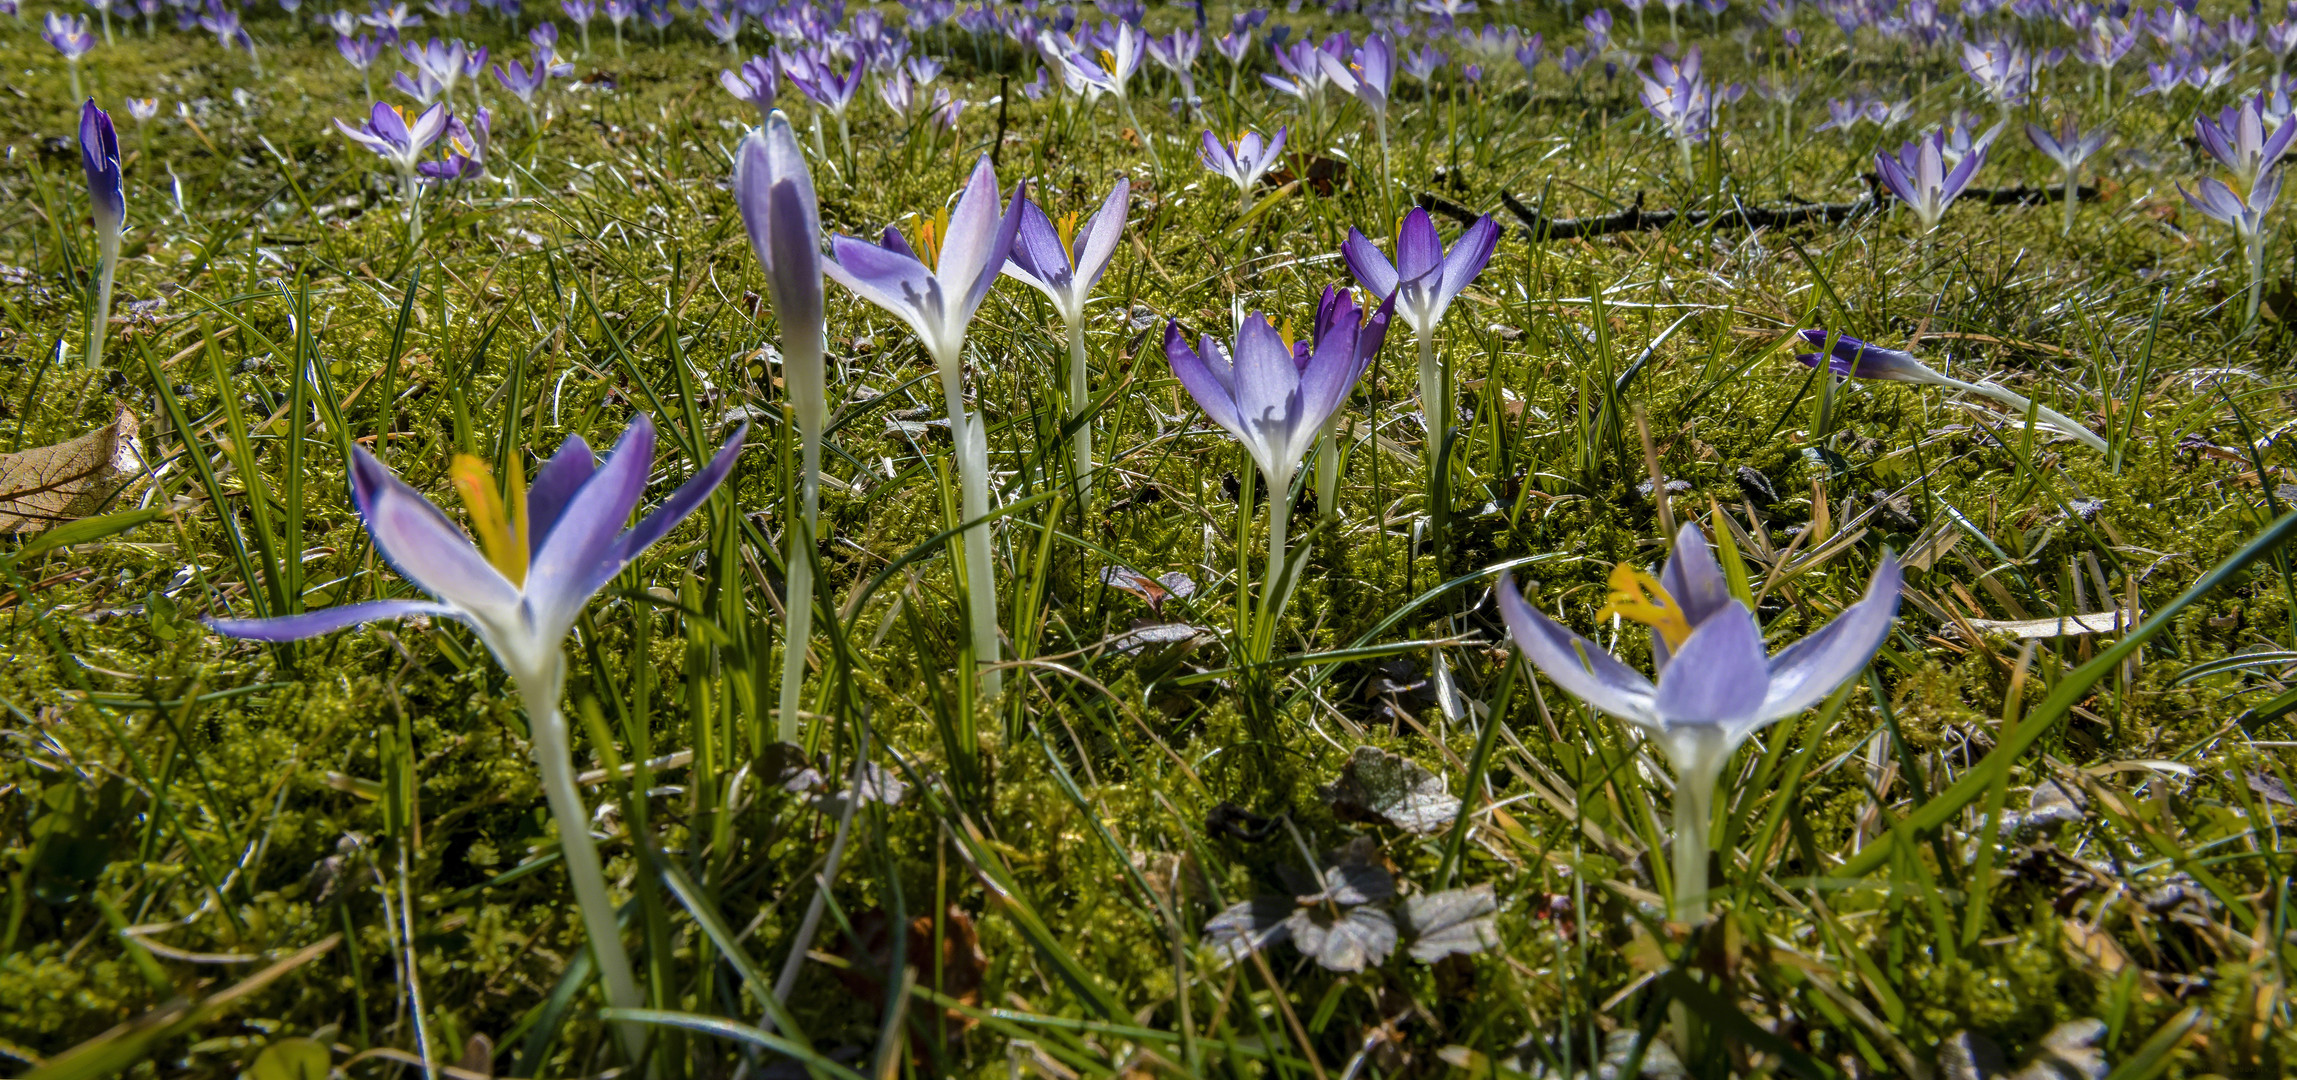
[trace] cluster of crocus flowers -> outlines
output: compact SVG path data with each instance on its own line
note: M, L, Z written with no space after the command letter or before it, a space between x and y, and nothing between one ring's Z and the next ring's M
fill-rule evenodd
M1897 154L1877 153L1876 164L1883 185L1914 212L1925 234L1935 230L1951 202L1965 190L1986 160L1991 140L1982 138L1950 168L1945 157L1949 150L1947 132L1937 130L1903 146Z
M432 105L410 120L399 108L383 102L375 102L367 119L358 128L336 119L336 126L347 138L371 151L391 165L401 178L408 223L408 243L410 248L419 243L421 235L420 204L417 182L420 167L429 148L446 133L451 116L443 103Z
M951 433L959 458L961 512L970 526L956 540L963 553L964 578L974 662L984 668L980 685L984 697L997 698L1002 688L996 594L988 529L983 522L990 514L986 428L965 407L962 352L970 321L1009 258L1024 203L1020 184L1002 212L994 168L988 155L980 158L962 195L946 216L923 222L915 248L897 229L887 228L881 245L843 235L834 235L825 272L842 286L907 322L936 364L944 393Z
M1382 346L1397 303L1392 295L1368 315L1348 290L1327 289L1314 321L1311 337L1295 346L1259 311L1243 318L1231 351L1210 335L1202 336L1199 348L1191 348L1177 320L1169 321L1163 345L1172 371L1209 419L1236 438L1252 459L1267 490L1269 510L1268 558L1258 615L1251 626L1239 628L1245 655L1264 660L1291 584L1286 567L1287 533L1293 501L1291 486L1309 449L1326 437L1343 404Z
M1434 333L1452 302L1480 275L1495 251L1500 229L1487 214L1464 231L1447 252L1427 210L1416 207L1405 216L1399 229L1393 264L1366 235L1352 228L1340 251L1354 278L1372 295L1394 300L1396 314L1413 329L1418 352L1418 383L1427 451L1431 518L1440 533L1446 508L1435 504L1441 491L1442 446L1450 412L1450 387L1447 369L1439 362Z
M1650 74L1638 74L1642 85L1639 100L1677 146L1685 181L1694 174L1693 147L1707 139L1713 122L1715 99L1703 75L1700 50L1693 48L1677 63L1662 55L1652 56Z
M2068 417L1990 381L1974 383L1956 379L1932 369L1906 351L1883 348L1846 335L1833 334L1821 329L1806 329L1800 335L1813 349L1825 349L1826 368L1834 377L1931 385L1985 397L2003 404L2023 415L2031 413L2038 422L2078 439L2101 453L2108 448L2103 438ZM1819 352L1797 354L1798 361L1815 369L1823 359Z
M1504 573L1496 590L1500 610L1516 648L1550 681L1603 713L1625 721L1658 746L1675 770L1672 866L1675 920L1693 925L1704 921L1707 911L1709 836L1716 782L1733 754L1755 731L1813 707L1866 668L1886 638L1898 607L1902 576L1898 561L1886 551L1863 596L1821 629L1770 657L1749 606L1733 594L1698 525L1686 523L1678 533L1672 553L1657 578L1624 562L1613 567L1608 602L1597 617L1613 616L1650 627L1655 681L1531 606Z
M580 436L571 438L538 470L531 488L523 482L521 459L514 453L507 486L499 490L484 461L467 455L456 458L451 474L467 508L476 545L440 509L360 447L352 446L349 476L351 500L382 558L432 599L375 600L268 618L208 620L207 625L225 636L271 642L293 642L372 621L413 616L441 617L465 623L485 643L516 685L529 715L532 750L608 1003L615 1008L641 1008L644 1002L617 929L617 916L590 832L590 815L578 790L567 723L559 707L565 671L562 643L591 598L641 553L695 511L731 472L747 430L736 431L703 469L634 527L623 528L644 494L653 461L654 429L648 416L635 416L612 453L600 463ZM633 1024L620 1031L626 1050L635 1058L645 1040Z
M125 212L120 155L115 127L109 115L90 99L83 104L78 136L92 219L98 238L99 268L89 318L86 346L88 364L92 369L101 366Z
M821 446L828 418L823 280L818 203L804 156L786 115L770 110L763 126L744 137L735 159L733 191L755 255L767 276L769 299L780 327L783 377L800 434L802 514L786 525L787 625L778 722L779 741L797 742L800 692L813 612L813 554L818 521Z
M1288 127L1280 127L1273 138L1265 139L1256 131L1245 131L1226 141L1210 130L1203 131L1199 158L1207 169L1229 180L1237 186L1240 215L1250 210L1252 193L1261 179L1279 160L1288 138Z
M1084 312L1092 290L1110 265L1127 219L1131 182L1120 178L1097 211L1080 226L1073 215L1056 224L1035 203L1019 198L1020 218L1004 273L1044 293L1064 322L1070 355L1067 391L1071 422L1076 426L1072 438L1076 494L1081 502L1089 500L1093 468L1092 431L1089 416L1089 374Z

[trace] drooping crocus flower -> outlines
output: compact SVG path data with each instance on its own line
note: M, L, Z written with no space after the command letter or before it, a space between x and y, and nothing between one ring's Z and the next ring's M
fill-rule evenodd
M1433 339L1437 327L1452 301L1484 270L1494 252L1500 227L1487 214L1464 231L1447 254L1427 210L1415 207L1403 220L1398 234L1396 263L1391 263L1370 239L1352 227L1340 251L1355 279L1372 295L1393 299L1397 315L1413 329L1418 352L1418 379L1430 472L1430 498L1440 489L1435 483L1451 397L1447 370L1440 364ZM1444 517L1444 508L1430 507L1439 525Z
M567 726L558 706L564 683L563 641L589 600L637 556L700 507L731 471L747 429L737 431L705 468L633 528L623 528L645 491L653 461L654 431L650 418L640 413L602 464L580 436L569 438L540 469L530 490L514 454L506 499L481 459L463 454L451 470L468 510L477 545L431 502L356 444L348 467L352 502L384 560L433 599L381 600L337 605L296 615L250 619L210 618L206 625L224 636L270 642L297 641L372 621L420 615L452 619L470 626L512 678L529 712L533 754L609 1004L623 1009L643 1006L590 833L590 815L577 788ZM619 1033L634 1059L645 1037L631 1025Z
M450 115L443 104L432 105L410 123L400 110L386 103L376 101L367 120L357 129L338 119L334 123L345 136L380 156L400 173L409 223L409 246L414 246L420 239L420 204L416 181L419 166L429 146L445 133Z
M1261 178L1280 158L1288 137L1288 127L1281 127L1272 139L1264 140L1257 131L1243 131L1234 140L1224 141L1209 130L1203 131L1200 159L1206 168L1230 180L1238 187L1240 215L1250 209L1252 192Z
M1018 185L1001 215L997 183L990 157L982 156L963 193L946 217L923 222L915 249L896 229L887 228L881 246L840 234L833 237L825 272L842 286L907 322L935 361L942 381L952 437L958 450L964 520L977 522L990 514L986 429L967 414L963 394L962 351L969 322L1007 261L1020 220L1024 185ZM966 564L966 587L975 663L995 666L1001 651L997 628L997 600L986 526L975 526L960 538ZM992 666L982 673L985 696L994 699L1002 689L1002 672Z
M1657 579L1623 562L1612 569L1609 602L1597 617L1616 616L1651 627L1656 683L1531 606L1504 572L1495 593L1515 647L1551 681L1597 710L1633 725L1660 747L1676 771L1673 864L1676 920L1697 925L1706 918L1708 834L1716 782L1731 756L1751 735L1772 723L1805 712L1864 670L1886 638L1898 606L1903 574L1895 557L1885 552L1863 596L1818 631L1772 656L1766 656L1762 634L1746 604L1734 597L1697 524L1686 523L1676 537L1674 549Z
M2266 234L2262 222L2277 200L2282 183L2282 169L2269 169L2253 183L2245 196L2214 177L2204 177L2193 192L2178 188L2189 204L2211 218L2234 228L2249 257L2251 278L2246 307L2245 325L2254 325L2259 312L2265 275L2264 260ZM2297 124L2284 124L2285 130Z
M2026 129L2030 140L2042 153L2060 166L2064 180L2064 216L2063 235L2070 236L2079 199L2078 176L2081 165L2098 151L2113 133L2111 125L2101 125L2085 133L2079 129L2070 114L2062 122L2056 134L2029 122Z
M1010 256L1002 272L1034 287L1050 300L1065 323L1070 353L1069 403L1077 428L1073 438L1076 486L1081 506L1089 503L1093 457L1091 424L1081 418L1089 405L1085 310L1091 291L1108 267L1124 228L1129 207L1129 179L1120 178L1099 209L1080 228L1072 214L1056 225L1035 203L1021 200L1020 219Z
M1941 130L1904 145L1898 154L1877 153L1876 162L1883 184L1915 213L1925 234L1935 229L1951 201L1963 192L1985 160L1990 145L1982 142L1949 171L1944 163L1945 135Z
M96 228L99 246L99 273L86 344L89 367L98 368L101 364L125 210L119 149L114 125L109 115L90 99L84 103L79 130L79 143L90 202L91 218Z
M77 66L81 58L95 47L95 40L85 17L49 13L43 17L42 37L63 57L67 64L74 99L82 98Z
M734 69L721 71L719 79L721 85L735 99L750 104L758 111L762 123L768 122L774 111L777 86L780 76L779 68L770 57L756 56Z
M1176 319L1169 321L1164 346L1170 368L1210 420L1239 440L1257 467L1267 488L1269 512L1269 555L1261 602L1262 626L1272 628L1288 589L1283 583L1288 524L1292 506L1291 485L1308 451L1319 441L1384 342L1396 303L1391 296L1366 318L1350 292L1335 289L1327 293L1305 356L1299 356L1270 320L1257 311L1245 317L1235 339L1233 356L1211 335L1202 336L1199 349L1191 349ZM1253 640L1250 650L1261 660L1266 640Z
M1972 383L1953 378L1926 366L1908 352L1883 348L1846 335L1834 335L1834 343L1826 356L1828 369L1835 377L1924 384L1975 394L2003 403L2023 417L2031 410L2038 421L2084 442L2102 453L2108 449L2104 440L2078 422L1990 381ZM1814 349L1826 348L1830 334L1823 329L1805 329L1800 336ZM1822 360L1819 352L1797 354L1797 361L1814 368Z
M2236 186L2246 191L2287 152L2297 133L2297 123L2283 122L2268 134L2264 117L2265 95L2257 95L2225 109L2217 120L2205 115L2196 116L2194 123L2195 134L2203 147L2233 175Z
M780 328L783 376L800 434L802 469L802 527L786 528L788 589L787 624L777 732L780 742L795 743L798 737L799 701L813 609L813 554L818 517L821 444L827 421L823 271L818 205L806 161L786 115L770 110L761 127L747 134L737 150L732 188L755 255L766 274L770 301Z

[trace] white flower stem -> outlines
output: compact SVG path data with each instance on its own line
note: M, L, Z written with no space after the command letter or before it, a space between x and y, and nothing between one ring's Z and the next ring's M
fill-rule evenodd
M813 549L817 532L821 438L821 423L807 422L806 411L800 408L802 517L786 531L787 616L777 729L777 741L795 744L799 737L800 708L799 699L804 677L813 610Z
M2251 276L2246 304L2244 328L2254 326L2258 320L2265 277L2264 263L2266 246L2265 232L2261 228L2248 238Z
M608 1005L620 1009L643 1009L644 1003L620 937L616 909L609 894L589 827L589 813L576 785L566 723L556 704L558 688L554 679L546 694L522 689L532 724L533 751L549 807L558 829L562 856L574 890ZM630 1060L639 1062L646 1036L639 1024L616 1024L616 1034Z
M2078 167L2068 167L2065 172L2064 189L2064 206L2062 235L2070 237L2075 221L2078 198Z
M408 220L408 249L410 253L419 245L421 238L421 230L419 185L416 172L411 168L402 170L403 194Z
M2021 395L1991 382L1977 383L1967 382L1941 374L1937 377L1940 385L1990 398L2009 406L2022 414L2030 410L2044 423L2065 433L2076 437L2100 452L2106 452L2107 446L2104 439L2082 425L2046 406L2040 405Z
M1268 485L1269 526L1268 533L1268 557L1264 580L1261 621L1254 650L1258 659L1266 659L1275 635L1275 628L1290 590L1279 589L1287 554L1289 520L1292 512L1289 478L1263 477Z
M1432 331L1430 327L1417 333L1419 391L1427 443L1428 489L1426 494L1431 520L1440 521L1446 508L1438 505L1439 498L1443 497L1440 477L1443 466L1442 449L1448 405L1445 399L1444 372L1436 354Z
M1328 429L1317 445L1316 483L1318 515L1325 520L1336 520L1338 506L1337 491L1341 470L1341 457L1338 437Z
M1000 643L997 626L997 598L987 526L978 526L965 530L958 540L964 556L965 589L975 663L982 666L980 697L994 700L1002 691L1002 672L993 667L1000 659ZM963 521L974 521L989 515L986 428L968 416L962 394L962 373L957 356L949 356L939 362L953 442L957 449L961 491L961 513Z
M1089 407L1088 388L1088 358L1084 322L1081 312L1068 326L1070 359L1069 382L1069 402L1072 418L1081 418ZM1093 466L1093 444L1091 423L1081 422L1072 436L1077 497L1081 509L1089 509Z
M1679 764L1674 797L1672 864L1674 891L1673 921L1695 926L1707 920L1709 836L1715 784L1729 753L1704 753L1695 755L1699 760Z
M95 302L88 330L86 350L88 366L92 369L101 369L120 243L118 228L101 228L99 239L100 265Z

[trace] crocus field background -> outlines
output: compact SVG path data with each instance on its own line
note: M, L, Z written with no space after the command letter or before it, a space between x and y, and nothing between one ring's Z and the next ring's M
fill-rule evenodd
M1449 55L1429 81L1395 80L1388 189L1370 116L1335 89L1311 110L1267 88L1264 42L1237 83L1207 44L1192 108L1153 62L1117 101L1023 95L1042 57L933 15L906 36L964 108L952 131L858 94L846 152L835 122L783 83L829 230L870 237L944 208L985 152L1057 221L1132 183L1130 223L1087 320L1098 464L1089 500L1069 487L1062 321L1037 292L1001 281L970 329L970 394L989 426L1006 693L975 701L949 545L958 491L933 365L901 322L831 287L821 581L800 749L775 744L785 534L798 483L765 284L727 187L735 145L760 117L717 82L734 58L691 11L582 38L560 12L429 14L410 40L453 35L527 61L526 26L552 16L573 69L538 98L540 131L490 74L461 85L493 108L489 177L428 186L413 248L395 175L335 130L371 104L309 1L242 11L256 54L118 11L77 78L120 124L127 226L103 368L86 365L83 310L95 259L69 75L31 4L0 22L0 451L57 445L132 413L148 472L91 516L158 508L129 530L24 531L0 544L0 1056L36 1075L632 1075L1369 1076L1582 1074L1921 1076L2279 1076L2292 1055L2291 806L2297 576L2273 526L2291 504L2293 257L2268 213L2261 313L2247 320L2248 254L2177 192L2214 170L2192 127L2275 78L2275 55L2215 29L2250 10L2204 4L2198 57L2232 65L2221 86L2132 96L2171 52L2147 31L2107 83L2071 55L2041 69L2029 101L1998 107L1963 72L1956 38L2013 32L2044 52L2078 40L2050 5L1957 12L1783 8L1799 46L1745 2L1676 17L1712 84L1804 80L1791 108L1747 93L1685 154L1635 97L1671 20L1616 9L1606 55L1568 76L1553 55L1590 44L1586 6L1519 3L1375 12ZM473 634L445 620L385 623L289 646L222 639L197 621L412 594L377 556L345 493L354 441L449 508L452 455L536 462L574 434L604 449L640 411L661 426L649 505L689 478L742 420L749 443L721 493L602 592L569 639L566 714L654 1036L643 1064L612 1038L512 687ZM1544 612L1647 668L1643 628L1596 616L1614 563L1656 567L1681 521L1728 542L1774 652L1855 601L1888 548L1907 566L1900 620L1866 677L1742 749L1717 795L1712 922L1668 921L1669 767L1653 746L1517 664L1491 592L1503 566ZM1306 331L1351 226L1382 242L1417 202L1449 239L1486 212L1505 235L1436 334L1455 386L1442 544L1434 540L1411 332L1398 326L1334 429L1348 451L1336 520L1302 505L1291 531L1307 562L1265 664L1229 647L1264 570L1251 464L1175 382L1162 349L1167 318L1224 338L1244 310ZM1400 944L1360 964L1320 963L1286 943L1238 958L1205 936L1224 908L1270 896L1280 919L1333 861L1421 898L1488 885L1496 934L1428 963ZM1876 157L1961 111L1976 132L2007 116L1968 192L1927 235L1904 208L1755 231L1728 211L1869 197ZM2013 388L2103 437L2104 453L1985 398L1908 383L1822 377L1794 360L1810 327L1911 350L1932 368ZM1290 129L1285 157L1249 199L1198 163L1199 132ZM2023 134L2069 115L2114 128L2064 229L2061 173ZM1531 236L1509 203L1554 218L1679 209L1707 215L1584 237ZM1899 125L1814 131L1832 98L1909 103ZM1540 34L1548 54L1527 79L1513 52L1460 41L1488 23ZM1318 40L1367 16L1309 9L1268 18ZM1196 23L1194 7L1114 7L1158 34ZM786 966L797 974L770 1042L763 1003Z

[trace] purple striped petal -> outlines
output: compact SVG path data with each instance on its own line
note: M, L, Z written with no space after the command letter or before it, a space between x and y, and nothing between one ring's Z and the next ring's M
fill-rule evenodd
M528 512L528 543L530 558L539 551L576 492L588 481L595 469L595 457L587 442L578 435L570 436L536 474L527 494Z
M1044 293L1057 305L1065 308L1072 274L1069 254L1050 219L1034 202L1023 199L1018 209L1020 217L1009 259L1002 268L1005 274L1021 280Z
M1129 179L1120 178L1108 197L1074 239L1074 273L1083 290L1088 290L1098 283L1111 261L1126 224L1129 210Z
M1437 308L1439 313L1471 283L1484 270L1495 250L1501 232L1497 224L1490 216L1485 215L1463 232L1444 259Z
M1770 685L1758 717L1763 723L1795 715L1813 706L1867 666L1887 636L1899 604L1903 575L1896 556L1886 552L1863 598L1813 634L1791 645L1769 661Z
M1511 573L1503 573L1495 589L1501 614L1520 653L1555 685L1604 713L1647 727L1658 727L1654 707L1655 687L1644 677L1586 639L1569 631L1525 602L1513 584Z
M1733 601L1727 583L1703 533L1695 523L1685 522L1678 531L1673 549L1660 574L1660 584L1681 608L1689 625L1695 628L1727 608ZM1662 637L1654 633L1652 641L1656 668L1664 679L1671 652Z
M1395 294L1399 280L1397 270L1371 240L1360 231L1352 227L1341 246L1341 253L1353 276L1366 291L1376 297L1387 298Z
M1205 351L1213 355L1207 357L1190 348L1176 320L1169 320L1164 346L1168 362L1174 374L1211 421L1241 439L1246 438L1235 406L1232 387L1233 375L1225 357L1215 352L1215 343L1208 337L1205 341Z
M362 447L354 446L350 471L353 501L384 559L404 577L437 599L484 616L500 616L517 609L519 591L483 557L476 547L438 508L395 476Z
M460 612L452 606L428 601L406 600L385 600L337 605L293 616L253 619L210 618L203 621L209 628L222 635L240 639L273 642L287 642L307 639L359 624L414 615L424 615L460 618Z
M1769 687L1769 668L1760 633L1748 609L1735 601L1694 630L1660 678L1654 708L1667 725L1741 725L1760 716Z
M1442 243L1429 215L1424 208L1415 207L1405 218L1399 229L1396 268L1400 281L1416 282L1441 269L1444 255Z
M597 587L599 567L610 563L620 569L615 553L621 532L644 489L654 453L654 428L648 415L636 414L615 447L588 482L576 492L541 549L535 554L525 586L526 599L537 627L568 627Z

